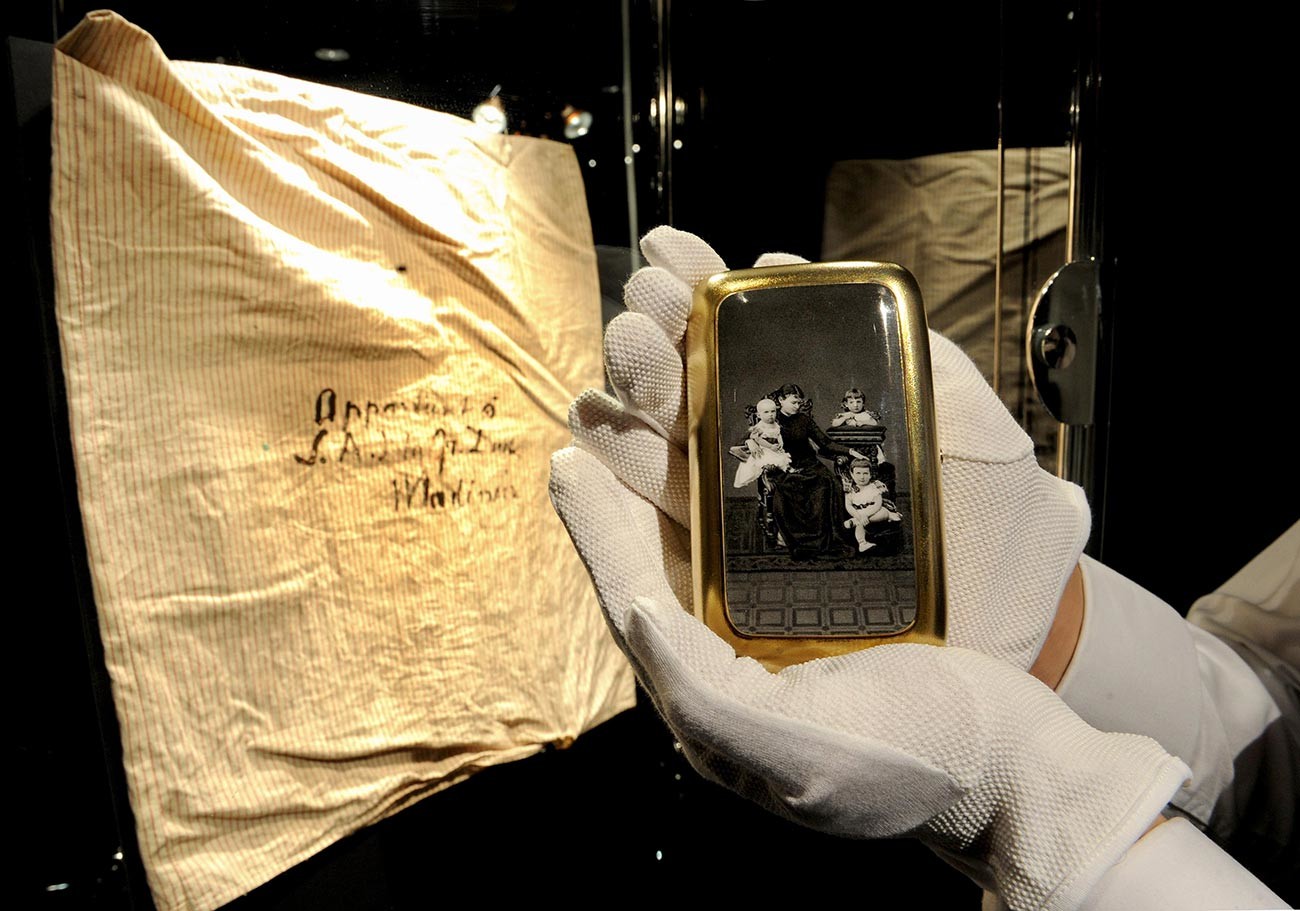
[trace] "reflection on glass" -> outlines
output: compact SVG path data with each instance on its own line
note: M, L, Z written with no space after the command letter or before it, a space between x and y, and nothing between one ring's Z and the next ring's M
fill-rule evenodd
M473 121L479 125L498 133L506 133L508 119L500 98L495 95L474 108L472 114Z
M1054 471L1058 424L1041 406L1029 382L1024 342L1030 308L1039 288L1066 259L1069 176L1068 148L1006 149L1004 188L1000 339L995 335L995 266L997 262L998 159L994 149L942 153L906 159L869 159L834 162L827 179L821 260L897 261L915 275L924 298L929 326L954 340L969 354L1034 441L1040 464ZM999 377L994 377L995 349L1000 349Z

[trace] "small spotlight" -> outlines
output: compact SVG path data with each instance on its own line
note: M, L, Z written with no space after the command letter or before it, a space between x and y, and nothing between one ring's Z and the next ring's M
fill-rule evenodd
M501 100L495 94L475 107L472 112L472 121L489 130L499 133L505 133L507 128L507 117Z
M327 62L344 62L350 59L350 54L346 49L340 48L319 48L314 52L314 56L319 60Z
M571 105L567 105L562 112L564 123L564 136L569 139L575 139L587 135L593 122L593 117L590 112L578 109Z

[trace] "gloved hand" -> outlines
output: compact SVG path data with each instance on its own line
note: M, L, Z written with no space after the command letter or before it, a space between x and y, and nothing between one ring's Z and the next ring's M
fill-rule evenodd
M1096 884L1144 832L1188 774L1186 767L1146 737L1099 733L1080 720L1042 683L1007 664L970 650L897 644L795 666L773 676L751 659L737 659L726 644L678 607L640 598L621 614L625 650L690 762L703 775L787 818L831 834L864 838L916 836L1015 909L1078 907Z
M942 476L948 591L948 640L951 645L969 647L1028 669L1032 667L1050 630L1063 589L1079 558L1089 532L1089 513L1082 490L1039 469L1031 443L967 357L952 343L931 331L930 339ZM657 558L673 569L674 590L689 604L688 542L681 527L688 523L689 476L683 452L685 406L682 343L694 285L726 266L698 237L666 227L649 232L641 245L651 266L636 273L624 289L629 312L612 321L605 339L607 369L621 401L591 390L581 395L570 410L570 426L577 444L594 454L628 486L658 506L673 522L665 522ZM1109 730L1140 732L1159 738L1165 748L1193 762L1203 783L1231 766L1196 759L1206 752L1196 711L1168 712L1163 708L1181 703L1170 694L1195 692L1199 687L1198 665L1180 616L1132 583L1085 559L1082 572L1093 630L1110 630L1078 653L1059 692L1088 721ZM1165 642L1160 675L1149 673L1154 642ZM788 254L767 254L756 266L804 261ZM1089 660L1104 651L1107 661ZM1182 655L1169 654L1181 643Z
M1188 774L1186 767L1148 738L1130 734L1103 734L1086 726L1045 685L1003 662L970 650L912 645L890 645L795 666L773 676L751 659L741 659L677 603L690 590L686 532L584 450L573 446L554 454L550 494L596 584L611 630L694 767L707 777L789 818L826 832L856 837L917 836L982 885L999 893L1014 908L1074 908L1148 826Z
M942 455L942 480L948 577L948 642L994 655L1026 669L1033 664L1047 636L1063 590L1088 538L1089 512L1082 490L1039 469L1031 442L985 382L974 364L953 344L932 331L930 336L938 436ZM603 461L625 484L650 500L681 526L688 524L688 469L682 449L685 443L685 393L682 345L694 285L727 267L710 247L694 235L660 226L643 238L642 249L652 266L635 273L624 290L629 312L612 320L605 337L605 364L620 401L589 389L570 408L570 426L576 442ZM756 265L786 264L805 260L786 254L767 254Z
M578 445L557 453L552 462L551 497L590 572L614 634L697 770L782 814L825 831L864 837L916 834L1016 907L1072 907L1145 829L1186 775L1186 767L1143 736L1099 734L1080 721L1046 687L1004 663L968 650L892 645L790 668L773 677L750 659L737 660L728 647L681 609L690 602L687 472L680 446L684 432L680 344L693 282L723 268L712 251L691 236L658 228L642 245L650 262L675 266L640 271L626 289L631 312L612 323L606 339L607 366L626 407L598 393L586 393L572 406L571 425ZM957 412L949 422L998 437L999 428ZM1008 452L983 442L970 444L977 463ZM946 361L960 393L970 384L961 359ZM998 569L978 567L971 577L987 585Z

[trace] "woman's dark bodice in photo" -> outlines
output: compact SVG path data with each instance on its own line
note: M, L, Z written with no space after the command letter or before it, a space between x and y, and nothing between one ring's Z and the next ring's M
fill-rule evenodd
M790 469L785 472L771 472L773 513L791 555L797 559L842 556L845 549L842 521L847 516L841 486L822 458L849 457L848 449L832 441L807 413L788 415L778 413L785 448L791 457Z
M827 434L818 426L810 415L802 412L791 416L779 411L777 418L781 427L784 446L791 457L791 469L807 469L817 465L822 465L821 458L832 458L836 456L849 457L849 450L831 440ZM812 446L815 441L818 450ZM818 449L822 453L819 458Z

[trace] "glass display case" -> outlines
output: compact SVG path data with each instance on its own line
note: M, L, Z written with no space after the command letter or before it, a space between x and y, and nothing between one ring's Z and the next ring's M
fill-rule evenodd
M1176 381L1187 369L1152 365L1140 348L1163 331L1154 315L1123 323L1105 300L1136 312L1162 281L1116 267L1119 250L1137 252L1147 239L1128 221L1118 240L1102 231L1116 215L1142 215L1135 197L1146 181L1125 168L1119 123L1140 123L1143 111L1103 103L1101 72L1112 65L1129 86L1148 87L1160 69L1127 43L1121 53L1102 41L1122 15L1077 2L811 7L785 0L691 4L646 0L554 5L526 0L234 3L212 10L141 0L116 9L155 38L168 57L254 68L385 97L472 120L486 129L570 145L583 179L605 322L622 310L621 284L643 263L636 240L664 222L702 236L736 269L773 250L812 259L897 262L917 277L931 328L960 342L1032 439L1040 465L1082 485L1093 504L1095 553L1114 531L1116 563L1140 564L1142 534L1126 519L1145 484L1137 444L1158 421L1122 391ZM817 835L762 813L699 778L640 693L638 706L561 749L486 771L339 842L231 906L240 908L409 907L426 903L452 878L493 878L514 897L551 894L555 883L513 873L547 869L568 888L614 873L635 888L676 895L703 874L760 869L728 889L735 897L760 897L768 870L816 879L862 869L896 871L899 882L925 882L934 903L976 905L978 888L912 843L859 844ZM48 235L42 235L41 90L48 47L98 4L43 3L12 31L9 55L16 105L14 139L26 162L17 173L33 242L19 269L28 278L30 371L49 387L53 418L42 396L27 417L51 426L43 483L61 492L37 536L58 610L32 620L26 635L43 644L47 700L26 710L22 777L34 784L20 824L28 833L18 889L30 907L151 908L134 836L108 682L98 644L60 398L56 338L51 335ZM1035 392L1030 370L1036 356L1058 381L1088 389L1088 407L1057 420ZM1094 303L1066 317L1034 314L1042 290L1072 260L1093 270L1055 283ZM1292 484L1282 501L1252 507L1263 541L1295 510ZM1256 405L1233 424L1252 432L1273 422L1274 413ZM1245 446L1221 435L1197 444L1246 456ZM1206 358L1205 340L1184 328L1176 339L1191 344ZM1063 378L1075 349L1087 352ZM1248 393L1227 392L1235 410Z

